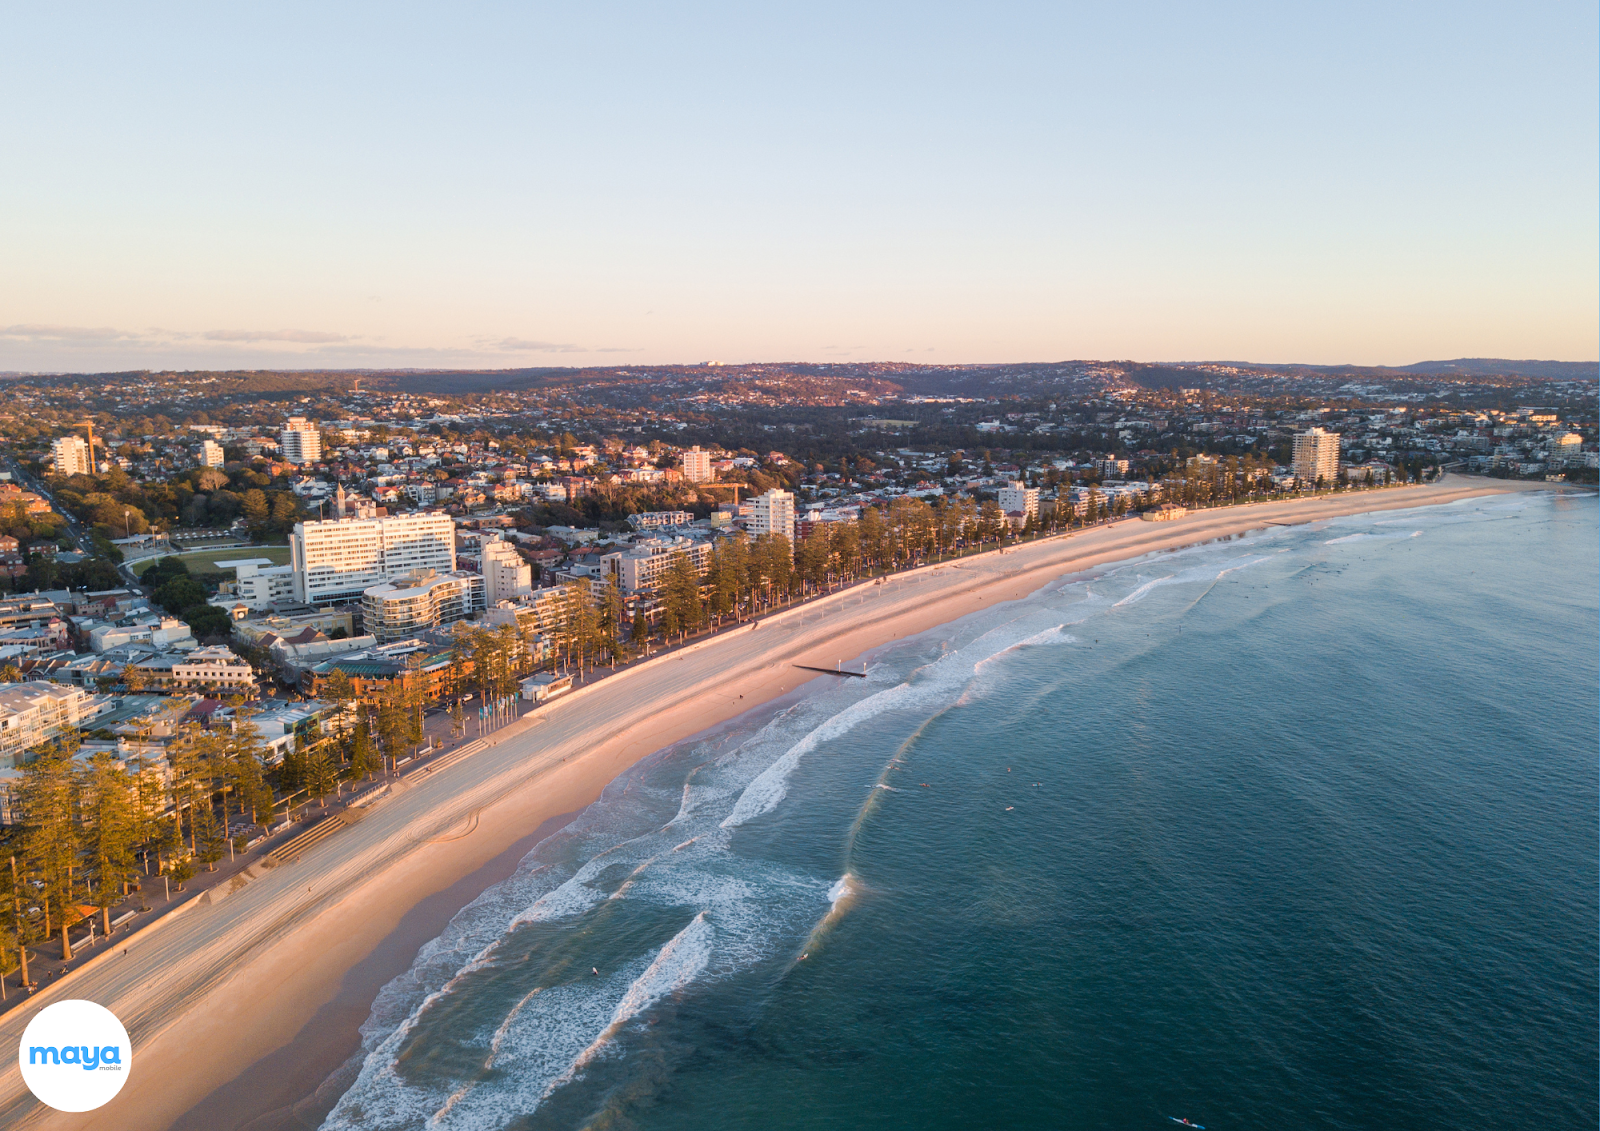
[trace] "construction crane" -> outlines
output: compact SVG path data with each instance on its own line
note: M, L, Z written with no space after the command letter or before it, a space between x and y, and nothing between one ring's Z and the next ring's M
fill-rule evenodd
M94 456L95 443L93 435L93 421L87 418L83 423L87 431L88 455L89 473L93 475L98 473L98 465Z
M739 491L748 485L741 483L717 483L706 482L694 484L697 490L705 490L730 488L734 491L733 502L736 506L739 501Z

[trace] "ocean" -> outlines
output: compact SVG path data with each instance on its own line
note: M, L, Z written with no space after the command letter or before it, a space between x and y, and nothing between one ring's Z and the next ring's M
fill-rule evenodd
M1595 497L1524 494L1276 528L1096 569L866 656L868 679L821 677L782 700L645 760L466 909L381 993L363 1030L361 1069L323 1124L327 1129L1172 1128L1175 1116L1211 1128L1584 1128L1598 1123L1597 895L1600 534Z

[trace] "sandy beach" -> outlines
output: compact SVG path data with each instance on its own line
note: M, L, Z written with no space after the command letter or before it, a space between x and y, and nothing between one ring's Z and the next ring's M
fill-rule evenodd
M53 1112L32 1100L12 1059L0 1067L0 1126L29 1128L216 1129L314 1126L322 1107L308 1102L298 1116L292 1109L357 1047L358 1027L378 986L409 966L418 945L435 935L455 910L510 871L532 844L596 798L616 774L658 750L789 694L817 676L794 665L827 667L1035 590L1056 578L1146 554L1262 528L1510 491L1559 489L1559 485L1448 477L1438 484L1204 511L1164 524L1133 519L902 574L879 584L863 584L625 669L500 730L486 749L415 781L372 807L362 820L280 868L252 867L249 884L213 905L194 907L110 952L0 1021L11 1048L36 1010L63 998L88 998L112 1008L128 1028L136 1051L128 1085L109 1107L82 1116Z

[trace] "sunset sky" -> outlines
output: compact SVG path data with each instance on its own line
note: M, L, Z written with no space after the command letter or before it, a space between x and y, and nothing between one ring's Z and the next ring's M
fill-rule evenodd
M6 144L0 187L0 371L140 368L596 365L759 360L1009 361L1103 358L1391 363L1474 356L1592 360L1600 355L1596 5L1564 1L1540 4L634 4L9 6L0 113Z

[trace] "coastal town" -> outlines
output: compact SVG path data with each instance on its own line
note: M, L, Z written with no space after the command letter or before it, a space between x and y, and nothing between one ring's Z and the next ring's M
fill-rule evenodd
M1039 367L715 366L535 374L519 382L376 374L161 374L11 378L0 424L0 729L0 988L29 989L191 898L208 898L249 862L305 851L399 779L469 755L486 734L634 661L845 588L921 566L1125 519L1167 523L1212 507L1422 484L1451 471L1547 482L1596 482L1595 380L1580 375L1279 373L1239 366L1152 367L1077 362Z

